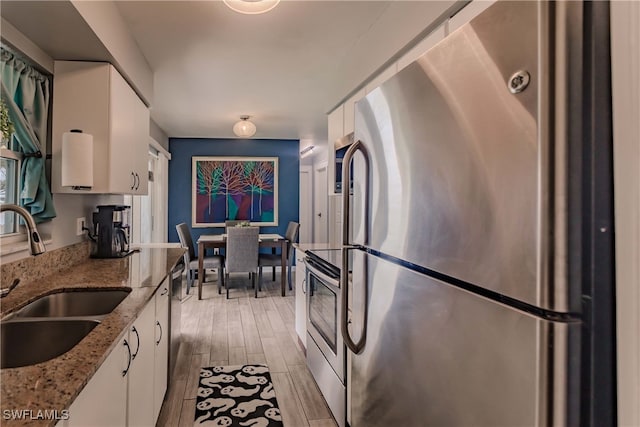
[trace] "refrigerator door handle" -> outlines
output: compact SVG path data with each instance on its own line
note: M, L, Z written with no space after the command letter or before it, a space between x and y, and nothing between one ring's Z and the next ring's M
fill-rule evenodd
M365 347L367 335L368 313L368 264L366 256L363 261L361 274L363 286L362 285L363 301L363 311L362 328L360 336L357 342L354 342L348 328L349 323L353 324L352 319L350 320L348 303L349 299L349 291L348 274L341 274L341 333L344 342L351 351L355 354L360 354ZM348 268L349 248L342 248L342 262L343 268ZM342 271L348 271L343 269Z
M365 174L363 212L364 216L363 235L363 245L369 245L369 199L371 194L370 187L370 160L368 151L361 140L358 140L352 144L345 154L343 160L343 167L342 176L343 182L349 183L351 178L351 162L356 152L361 152L364 158L366 169ZM351 244L349 240L350 232L350 183L342 192L342 199L343 203L342 210L343 230L342 239L343 245L348 246Z
M354 342L348 329L349 275L349 249L350 221L350 184L342 190L343 204L343 235L342 264L340 280L341 286L341 333L346 346L355 354L360 354L364 348L366 343L368 310L367 285L367 259L365 258L361 274L363 279L363 317L362 330L358 341ZM367 245L369 241L369 210L370 184L370 163L368 151L361 140L357 140L347 151L343 159L343 183L349 183L351 174L351 161L354 155L358 151L362 152L365 162L365 181L363 203L364 217L363 244Z

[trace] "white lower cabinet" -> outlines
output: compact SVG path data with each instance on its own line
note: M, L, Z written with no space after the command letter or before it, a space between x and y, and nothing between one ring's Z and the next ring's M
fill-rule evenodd
M295 286L296 284L295 295L295 327L298 337L306 349L306 328L307 316L306 293L306 266L304 262L305 252L297 249L295 251L296 257Z
M145 307L124 336L115 347L70 407L69 418L58 423L56 427L84 427L91 426L102 427L123 426L140 427L155 426L164 398L167 387L169 329L169 280L165 280L154 297Z
M127 335L116 346L73 403L69 409L69 419L64 421L62 425L70 427L85 427L90 426L103 427L122 426L126 425L127 403L126 399L128 376L127 368L129 364L130 344Z
M155 338L154 342L155 350L154 397L154 405L153 415L154 423L158 419L167 388L168 374L169 336L170 331L169 322L169 288L170 282L167 278L156 296L155 307L156 313L154 329L155 329Z

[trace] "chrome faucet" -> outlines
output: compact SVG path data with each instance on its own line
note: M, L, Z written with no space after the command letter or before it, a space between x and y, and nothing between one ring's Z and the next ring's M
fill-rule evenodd
M25 221L27 229L27 234L31 255L38 255L45 252L45 246L37 230L35 222L30 213L23 207L13 204L0 204L0 213L7 211L12 211L22 216ZM20 279L16 278L8 288L0 289L0 298L6 297L19 283Z
M44 253L46 249L44 243L37 230L35 222L30 213L23 207L13 204L0 204L0 213L6 211L12 211L23 217L26 223L27 233L31 255L38 255Z

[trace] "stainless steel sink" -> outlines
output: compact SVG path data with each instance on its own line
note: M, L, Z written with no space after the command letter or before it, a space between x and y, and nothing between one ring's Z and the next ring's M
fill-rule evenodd
M129 290L108 290L88 291L83 290L79 291L67 291L53 294L42 297L30 303L18 311L15 315L17 317L67 317L90 316L98 316L107 314L114 310L119 303L129 294Z
M94 328L101 322L97 320L77 319L42 319L40 320L14 320L0 324L0 362L0 368L15 368L43 362L64 354L77 344Z

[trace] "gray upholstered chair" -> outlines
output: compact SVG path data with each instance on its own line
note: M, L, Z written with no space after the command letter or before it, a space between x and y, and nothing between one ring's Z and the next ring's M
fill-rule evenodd
M180 242L182 247L188 249L184 255L184 260L187 272L187 293L188 293L196 278L204 281L204 276L202 279L197 278L198 264L198 259L195 255L195 250L194 245L189 228L186 223L179 223L176 227ZM224 285L223 280L224 274L224 256L220 255L213 255L209 256L205 256L204 259L204 270L216 268L218 269L218 286ZM204 256L204 253L199 255ZM220 288L218 292L220 293Z
M246 272L250 273L252 284L255 289L255 296L257 299L258 291L255 283L257 274L258 266L259 232L259 227L228 227L227 234L225 258L226 290L226 297L228 300L230 283L229 277L229 273Z
M293 248L292 244L297 241L299 229L299 223L291 221L288 225L285 235L285 239L287 240L287 250L286 254L287 264L287 275L289 290L292 290L292 276L291 269L293 258L292 254ZM273 267L272 272L272 280L275 280L275 266L281 266L281 254L260 254L259 256L259 287L262 276L262 267L266 267L270 266Z
M238 220L225 220L225 230L229 228L230 227L234 227L244 221Z
M225 220L225 233L226 233L229 227L235 227L239 224L247 221L245 220ZM251 280L251 276L249 273L249 277Z

